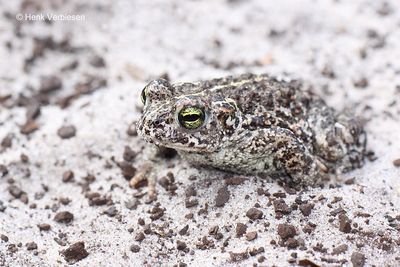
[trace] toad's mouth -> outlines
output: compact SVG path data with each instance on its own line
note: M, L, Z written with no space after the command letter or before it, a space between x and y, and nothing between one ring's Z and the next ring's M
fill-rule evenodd
M209 152L209 148L206 146L194 146L183 144L182 144L180 140L174 141L170 140L167 142L156 138L151 136L144 136L144 139L148 142L157 146L158 147L162 147L171 148L179 151L196 152L202 152L204 153Z
M209 152L208 148L204 147L190 147L180 144L170 144L167 146L166 147L175 149L176 150L191 152L202 152L204 153Z

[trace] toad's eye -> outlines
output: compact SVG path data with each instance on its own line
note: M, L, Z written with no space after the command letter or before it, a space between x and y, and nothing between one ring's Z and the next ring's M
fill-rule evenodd
M144 106L145 102L146 104L147 93L148 95L147 91L147 87L148 86L144 87L141 93L141 100Z
M179 124L183 127L187 129L195 129L200 127L204 123L205 119L205 115L204 110L198 107L188 106L189 107L185 107L179 112L178 117Z

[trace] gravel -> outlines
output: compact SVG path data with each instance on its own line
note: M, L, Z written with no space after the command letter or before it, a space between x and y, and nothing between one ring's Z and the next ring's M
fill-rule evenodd
M400 89L399 71L400 3L394 0L381 2L372 0L340 1L285 0L281 1L124 1L87 1L84 6L78 1L35 1L4 1L0 7L0 55L8 61L0 66L0 266L60 266L73 263L77 266L160 266L167 261L172 266L298 265L303 266L398 266L400 262L400 181L399 177ZM192 167L181 159L173 149L155 151L138 137L135 124L141 113L140 91L153 78L162 77L175 81L206 79L245 72L264 73L304 80L308 87L338 109L351 108L352 113L364 115L368 137L368 159L363 168L335 177L316 188L294 189L266 179ZM154 154L157 158L152 164L157 178L157 198L149 201L145 182L132 189L128 182ZM47 13L56 14L85 14L84 21L16 21L16 14Z

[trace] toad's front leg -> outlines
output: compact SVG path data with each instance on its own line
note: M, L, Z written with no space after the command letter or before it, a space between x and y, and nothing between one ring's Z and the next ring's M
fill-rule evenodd
M142 181L147 181L147 186L148 190L147 192L149 201L155 200L157 196L156 185L157 187L157 178L168 169L171 162L176 155L177 154L175 150L163 147L149 146L146 147L146 149L144 158L141 165L138 164L135 175L131 178L129 184L133 188L139 188Z
M157 178L154 171L151 163L150 162L146 162L138 168L136 173L131 179L129 183L130 187L137 188L140 182L147 180L148 186L147 184L148 190L148 196L150 200L154 200L156 197L156 182Z

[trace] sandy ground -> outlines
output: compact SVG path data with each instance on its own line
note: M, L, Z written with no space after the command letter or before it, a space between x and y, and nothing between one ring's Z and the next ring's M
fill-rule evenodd
M396 1L334 1L290 0L274 1L255 0L205 1L12 1L0 0L0 7L0 207L0 266L60 266L70 264L78 266L287 266L291 265L312 266L400 266L400 169L394 161L400 158L400 48L400 3ZM147 203L146 188L129 188L128 179L152 151L135 133L133 124L141 114L140 91L149 79L162 76L175 81L192 81L245 72L267 73L304 79L331 105L339 109L350 107L367 119L368 147L374 153L364 167L342 176L321 188L308 189L297 192L268 181L210 170L193 168L172 154L161 154L157 202ZM81 21L33 20L25 14L84 15Z

